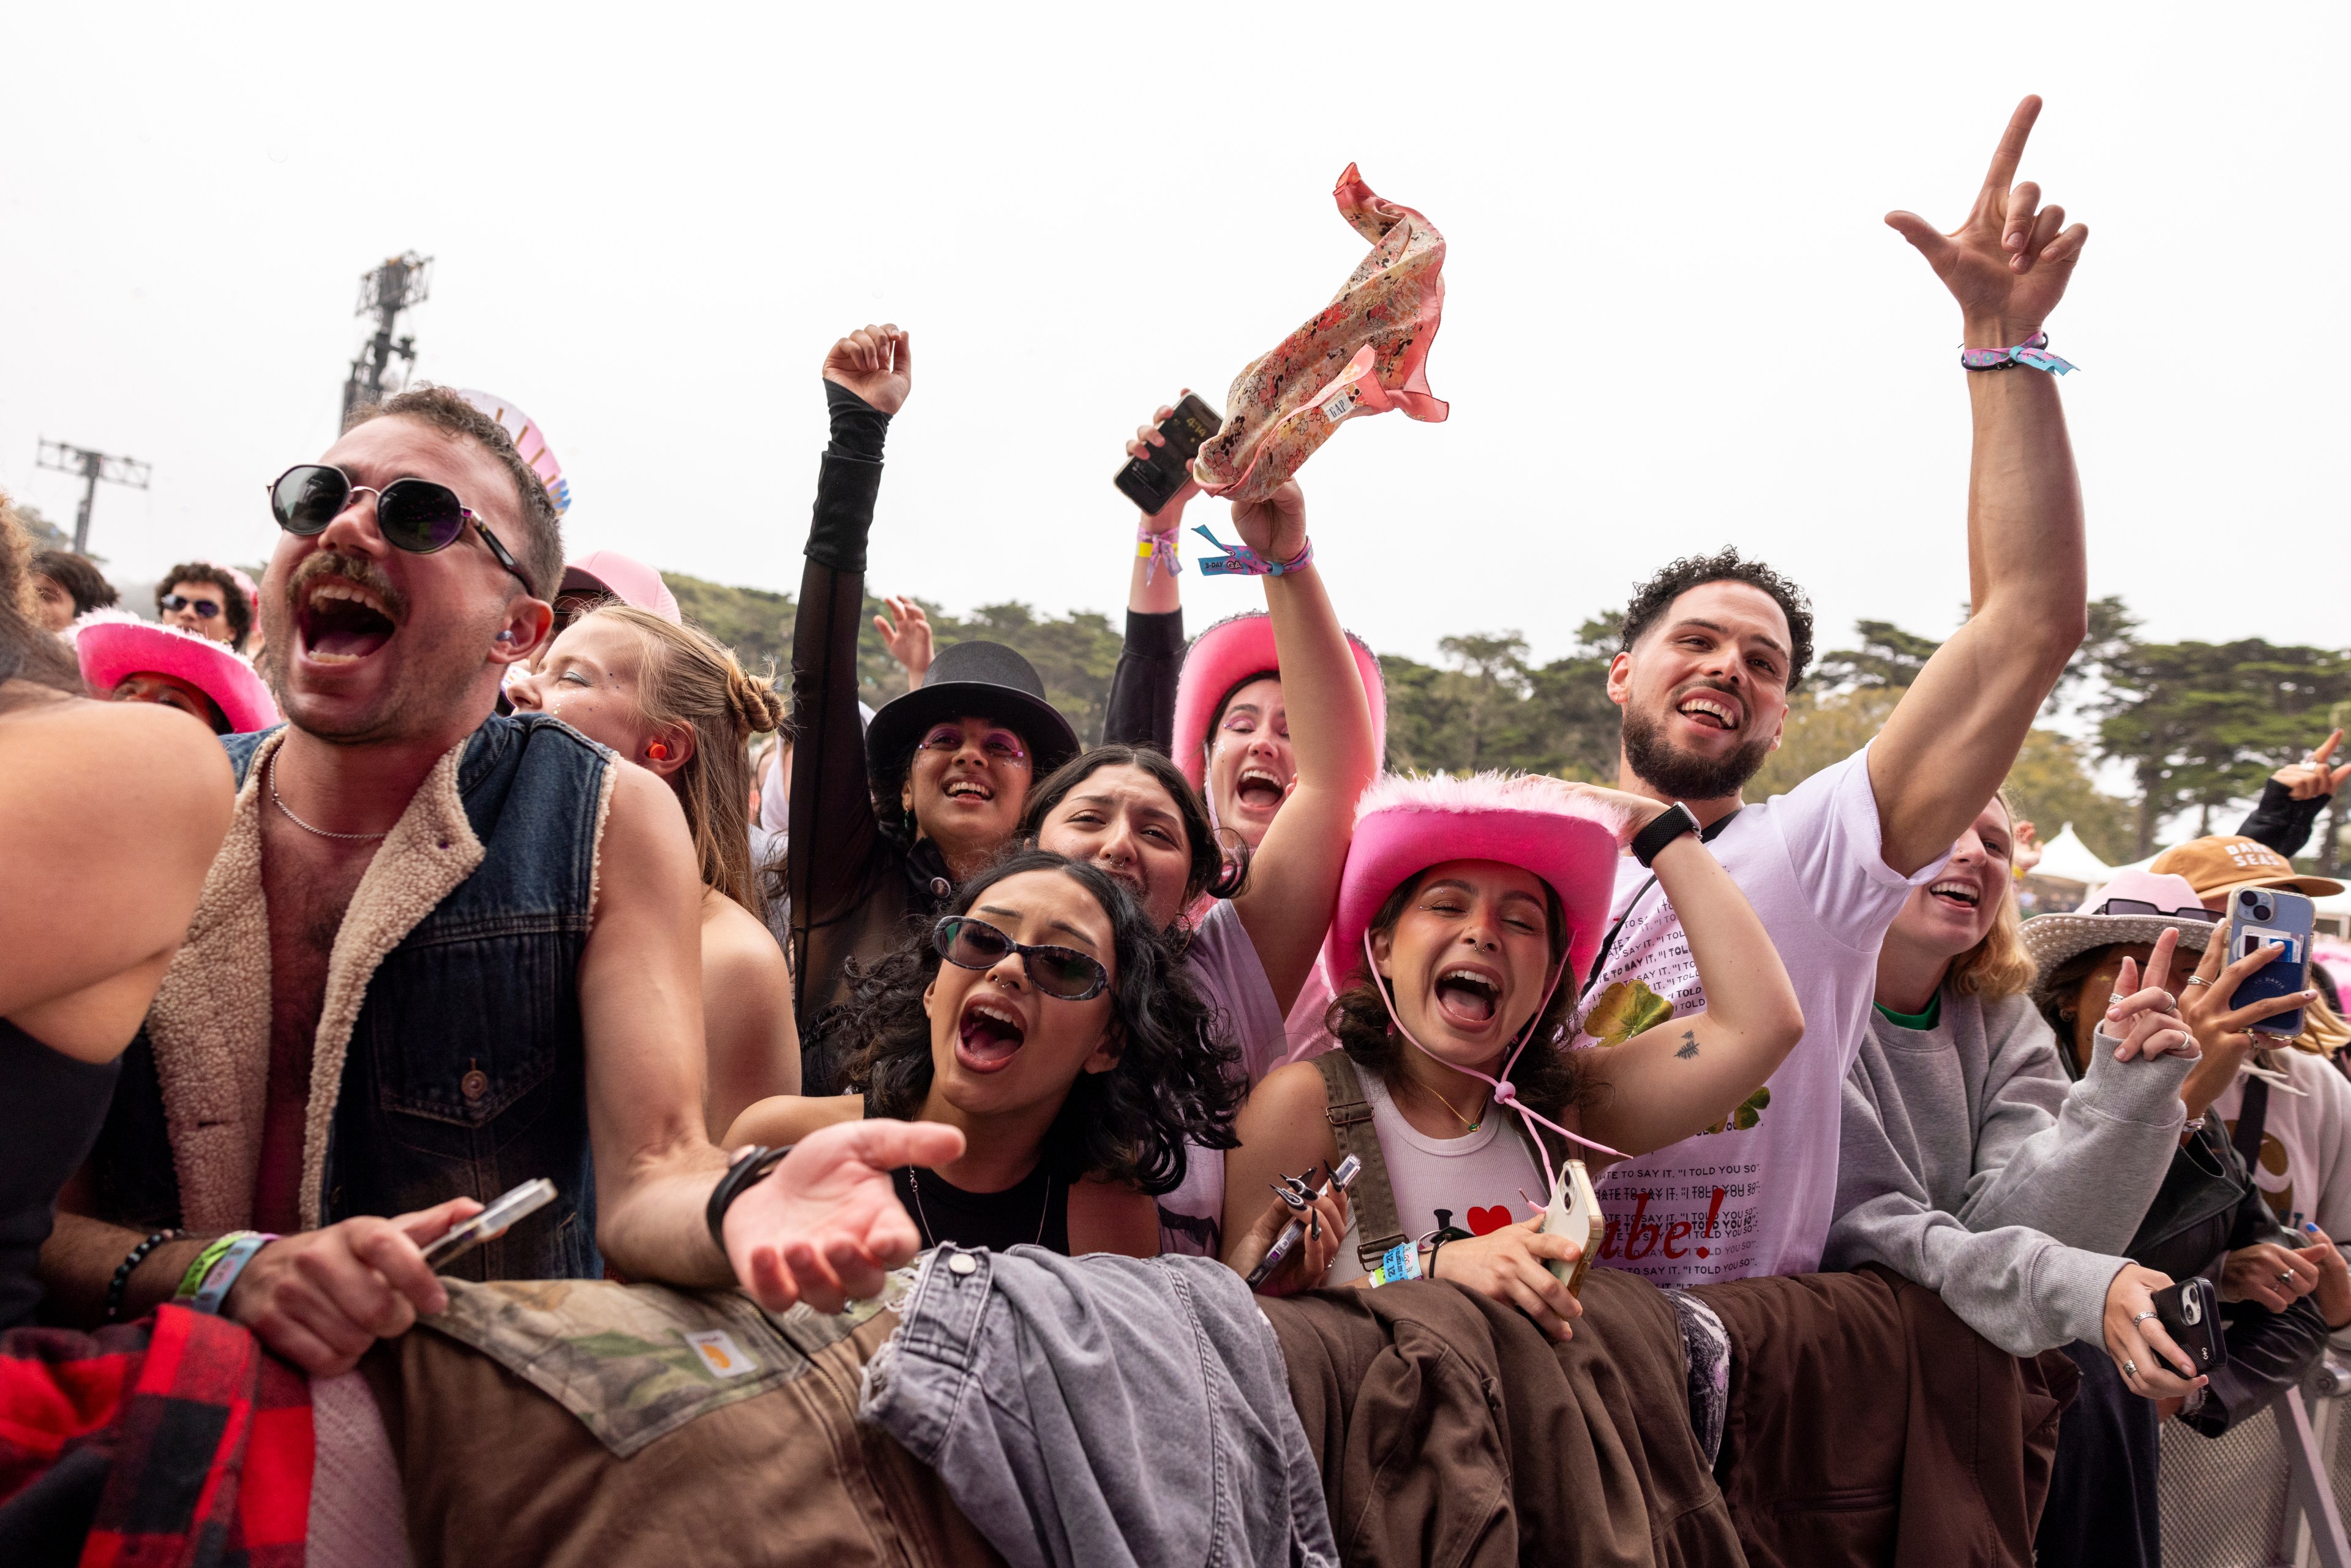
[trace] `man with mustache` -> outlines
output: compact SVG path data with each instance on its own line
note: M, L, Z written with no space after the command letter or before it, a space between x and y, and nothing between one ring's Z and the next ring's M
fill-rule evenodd
M456 392L426 388L363 413L319 463L290 468L270 489L282 535L261 591L268 670L287 726L224 738L239 787L234 819L189 930L130 1051L100 1145L44 1257L44 1279L69 1312L126 1322L173 1294L249 1326L276 1351L317 1375L346 1371L372 1342L446 1304L419 1248L512 1186L547 1177L556 1200L447 1270L480 1278L601 1277L607 1260L633 1278L697 1286L743 1281L772 1307L878 1289L880 1268L912 1255L916 1234L890 1193L888 1168L944 1152L926 1133L893 1124L867 1144L802 1147L762 1181L747 1163L713 1201L729 1160L705 1138L697 859L676 798L664 783L544 715L496 715L501 676L547 636L563 559L555 506L502 428Z
M1684 805L1771 930L1798 991L1807 1031L1777 1072L1709 1133L1612 1167L1599 1192L1609 1221L1600 1258L1668 1285L1818 1270L1835 1197L1842 1084L1866 1033L1878 946L1911 889L1937 875L1956 840L2005 778L2035 715L2085 632L2086 588L2080 495L2043 323L2062 295L2087 235L2030 183L2011 183L2041 100L2027 97L2012 117L1968 218L1948 235L1903 211L1886 220L1924 256L1960 305L1974 437L1968 529L1974 614L1933 656L1871 745L1778 799L1743 806L1741 789L1780 742L1791 693L1813 655L1813 620L1803 593L1777 572L1732 550L1675 561L1635 594L1608 675L1608 694L1624 710L1618 788ZM1576 1042L1605 1047L1707 1003L1675 911L1630 857L1617 877L1611 936L1578 1010Z

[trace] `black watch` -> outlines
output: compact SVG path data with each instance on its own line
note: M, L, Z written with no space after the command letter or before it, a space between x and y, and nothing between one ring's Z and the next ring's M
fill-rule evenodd
M796 1145L772 1147L756 1145L732 1162L711 1193L705 1207L705 1219L711 1237L724 1257L726 1251L722 1222L728 1207L741 1193L771 1173Z
M1634 857L1644 869L1651 867L1656 857L1668 844L1686 834L1702 832L1701 825L1685 804L1676 801L1635 834L1629 846Z

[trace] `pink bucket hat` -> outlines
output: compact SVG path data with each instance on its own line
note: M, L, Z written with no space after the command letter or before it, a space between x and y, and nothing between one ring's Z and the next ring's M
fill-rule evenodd
M84 614L68 630L86 685L102 697L128 675L147 671L177 677L201 689L221 708L234 733L253 733L279 724L280 716L268 689L250 663L228 645L178 628L149 622L123 611L99 610Z
M1264 612L1249 612L1216 622L1192 640L1180 671L1172 728L1174 759L1196 788L1205 788L1205 750L1216 709L1236 687L1255 676L1280 675L1270 617ZM1384 680L1376 656L1353 633L1347 635L1371 709L1375 755L1384 758L1385 717Z
M655 569L619 552L608 549L595 551L566 564L559 593L596 589L616 594L623 602L658 615L673 624L683 624L676 600Z
M1486 860L1520 867L1543 879L1560 897L1571 935L1567 950L1573 975L1585 973L1595 955L1611 904L1625 819L1618 810L1548 776L1486 772L1465 778L1383 775L1367 789L1357 805L1356 824L1323 956L1332 977L1350 976L1361 961L1364 936L1384 900L1410 877L1434 865L1455 860Z

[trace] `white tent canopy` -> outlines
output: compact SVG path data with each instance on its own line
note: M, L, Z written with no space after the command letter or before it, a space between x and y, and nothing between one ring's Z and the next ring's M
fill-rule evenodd
M2058 836L2045 845L2041 862L2033 868L2032 876L2087 885L2101 884L2110 880L2116 872L2089 850L2068 821Z

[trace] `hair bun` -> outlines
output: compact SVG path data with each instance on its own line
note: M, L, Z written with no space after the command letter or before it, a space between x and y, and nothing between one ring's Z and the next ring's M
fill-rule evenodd
M729 698L731 707L741 727L749 734L779 729L786 709L769 680L746 673L730 657Z

